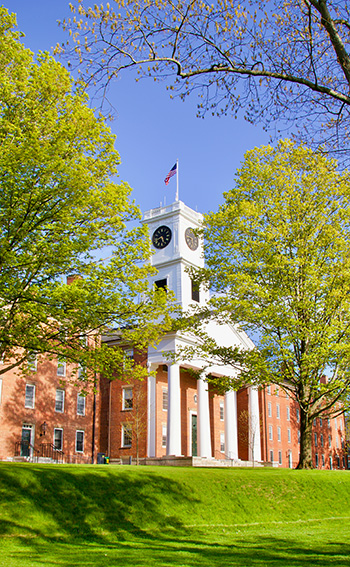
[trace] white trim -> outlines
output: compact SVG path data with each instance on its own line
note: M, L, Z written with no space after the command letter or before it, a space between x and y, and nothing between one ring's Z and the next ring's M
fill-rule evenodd
M76 430L75 439L75 452L78 453L84 453L85 437L85 431L83 430ZM78 433L82 433L83 435L82 443L83 447L82 450L78 450L77 447L77 437Z

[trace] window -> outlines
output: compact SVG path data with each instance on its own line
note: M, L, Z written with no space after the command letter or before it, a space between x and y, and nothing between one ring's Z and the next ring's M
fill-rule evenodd
M225 436L223 432L221 432L220 435L220 452L224 453L225 451Z
M125 410L129 410L133 408L133 391L132 387L124 387L122 391L122 409Z
M66 374L66 363L63 361L58 361L57 368L57 376L65 376Z
M321 457L322 461L322 467L326 466L325 465L325 458L323 453Z
M321 417L320 416L319 421L320 427L322 427L323 421Z
M316 452L315 457L315 465L317 469L318 467L318 463L319 465L318 459L318 455Z
M85 396L79 393L77 395L77 415L85 416L85 412L86 398Z
M64 411L64 405L65 391L60 389L57 389L56 392L55 407L55 411L61 413L65 412Z
M291 450L290 452L289 450L288 457L288 467L291 468L293 467L292 454Z
M287 421L290 421L290 410L289 406L286 408L287 412Z
M340 431L342 431L342 420L340 417L339 426Z
M280 419L280 405L278 404L276 404L276 415L277 419Z
M277 427L277 434L278 440L280 443L281 439L281 427Z
M167 284L167 280L166 278L155 281L154 283L156 290L159 289L164 289L166 292Z
M30 354L27 359L28 369L32 372L36 372L37 370L37 355L35 354Z
M314 419L313 422L313 426L316 426L316 419Z
M324 445L324 441L323 434L320 435L320 439L321 447L325 446Z
M54 431L54 435L53 442L55 450L57 450L62 451L63 443L63 429L61 428L55 428Z
M223 421L224 421L224 402L220 402L220 420Z
M327 420L328 428L330 428L331 427L331 423L329 417Z
M291 430L289 427L287 431L288 433L288 443L291 443Z
M167 411L168 407L168 391L167 389L163 389L162 394L162 409L165 411Z
M26 383L25 396L25 408L32 409L34 409L35 403L35 385L27 384Z
M77 431L76 432L76 436L75 451L78 452L83 452L84 450L84 431L80 430L79 430Z
M280 451L278 451L278 459L279 465L282 465L282 452Z
M269 440L272 441L273 439L273 432L272 425L269 425Z
M329 462L330 470L334 469L333 468L333 460L331 456L329 458Z
M86 368L81 364L79 364L78 367L78 376L79 380L83 380L82 381L86 380Z
M165 448L166 448L167 442L167 426L168 425L164 424L162 426L162 447Z
M296 410L297 423L298 422L299 424L300 420L300 411L298 407Z
M199 284L193 280L191 278L191 297L193 301L199 302L200 300L200 295Z
M273 462L274 458L273 450L270 450L270 462Z
M316 448L318 444L317 433L314 433L314 444Z
M130 447L132 443L132 428L131 424L123 424L122 427L122 447Z
M268 402L268 417L272 417L272 407L271 402Z
M271 394L271 386L267 386L267 393L270 394Z

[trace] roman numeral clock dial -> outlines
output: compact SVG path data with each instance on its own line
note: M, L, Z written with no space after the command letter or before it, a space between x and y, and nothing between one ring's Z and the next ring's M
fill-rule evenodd
M164 248L170 243L172 235L171 229L167 226L166 225L162 225L155 230L152 237L152 242L155 248L160 249Z

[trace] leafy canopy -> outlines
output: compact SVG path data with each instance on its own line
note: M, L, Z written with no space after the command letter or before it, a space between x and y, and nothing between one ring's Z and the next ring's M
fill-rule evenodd
M111 353L105 348L91 349L92 340L82 342L81 337L87 333L92 336L111 326L117 327L120 341L135 339L135 345L141 348L157 339L159 329L167 326L166 297L148 291L147 276L152 270L148 263L149 249L146 229L126 226L140 217L140 211L130 199L131 188L124 182L115 183L119 156L114 147L115 139L101 116L96 117L82 88L75 84L67 71L47 53L40 53L35 61L32 53L20 43L21 34L15 30L15 16L0 8L0 290L0 356L6 362L0 372L23 363L33 353L46 353L83 364L93 370L102 369L109 371L123 359L122 351ZM66 274L80 275L70 286L66 284ZM133 337L132 328L138 328Z

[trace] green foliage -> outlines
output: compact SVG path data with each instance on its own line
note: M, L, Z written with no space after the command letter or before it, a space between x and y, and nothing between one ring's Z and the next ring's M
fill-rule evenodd
M139 219L140 211L130 199L131 188L124 182L114 183L120 157L114 147L115 138L106 125L102 116L96 117L82 88L74 83L68 72L47 53L40 53L35 61L32 53L20 43L21 33L14 31L15 17L4 8L0 8L0 248L0 355L6 363L1 372L24 361L30 353L46 353L83 364L93 373L97 370L111 371L123 358L122 352L111 352L104 348L91 348L95 342L94 337L102 330L112 326L117 328L120 342L132 339L130 328L140 327L136 342L140 348L155 340L160 332L168 326L165 297L148 291L147 277L152 270L148 263L149 247L146 228L127 228L128 223ZM80 275L70 286L65 283L66 274ZM80 339L87 332L90 336L87 347Z
M322 414L328 416L343 410L336 404L340 400L346 405L350 379L349 301L350 293L350 242L349 173L338 173L336 162L328 160L319 152L315 153L303 146L298 147L289 141L283 141L275 148L270 146L254 149L246 154L244 163L237 173L235 188L225 194L225 202L217 212L206 216L203 232L206 240L207 269L200 273L216 293L211 300L208 312L222 322L239 323L241 328L257 336L258 348L239 352L235 349L224 349L207 342L207 350L226 363L230 360L241 365L242 370L239 381L225 383L225 387L239 387L247 383L260 385L270 383L281 384L301 406L301 461L304 449L308 451L308 462L311 466L311 425L314 418ZM323 379L324 374L329 376L326 384Z
M260 566L293 564L303 567L312 564L348 565L349 546L347 542L349 535L347 505L350 494L350 478L345 471L304 471L248 469L191 469L163 467L63 466L7 464L2 463L0 467L0 540L4 565L23 567L57 564L78 566L115 564L143 566L154 565L165 567L175 565L220 567L224 564L243 567L252 564Z

